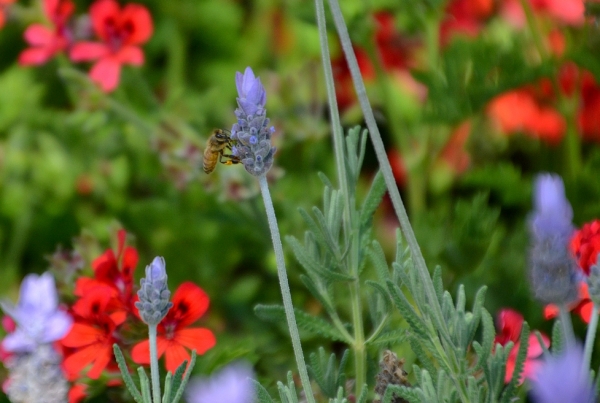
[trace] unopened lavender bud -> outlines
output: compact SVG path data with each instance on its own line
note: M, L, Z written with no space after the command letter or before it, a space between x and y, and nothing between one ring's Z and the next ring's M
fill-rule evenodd
M164 258L160 257L156 257L150 265L146 267L145 271L146 277L141 279L141 287L137 294L140 300L135 304L143 321L149 325L157 325L165 316L173 304L169 301L170 297L170 291L168 290L167 277Z
M239 158L247 171L254 176L260 176L266 173L271 167L273 163L273 158L276 148L271 146L270 138L275 129L267 127L269 120L266 116L266 111L264 107L266 102L266 92L259 78L256 78L251 68L247 67L244 73L236 73L236 85L238 92L238 107L235 112L238 121L231 129L233 139L238 141L232 149L232 154Z
M529 277L534 296L543 303L551 303L559 305L565 305L577 299L578 293L579 276L576 263L568 249L568 245L574 230L572 223L573 211L565 195L563 182L558 175L542 174L537 177L534 184L534 210L529 219L529 227L531 239L531 246L529 252Z

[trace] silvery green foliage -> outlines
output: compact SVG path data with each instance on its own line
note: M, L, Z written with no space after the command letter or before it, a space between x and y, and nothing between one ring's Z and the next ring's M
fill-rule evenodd
M312 353L309 358L310 362L308 369L311 376L316 381L324 395L330 398L337 397L339 389L345 386L346 377L345 373L348 356L348 350L345 350L341 358L339 368L337 364L335 354L332 353L328 359L324 348L320 347L317 353Z
M5 364L9 371L9 375L5 391L11 402L16 403L42 402L51 403L61 403L66 402L69 385L64 376L61 367L62 358L54 349L51 344L40 344L31 352L9 358Z
M139 389L135 384L126 365L125 359L118 345L114 343L113 349L117 363L119 367L123 381L132 397L137 403L153 403L151 395L150 382L143 367L138 367L139 385ZM174 374L169 371L165 377L164 388L162 399L162 403L177 403L182 397L184 392L196 360L196 353L193 349L190 363L184 361L176 370Z
M365 351L370 346L408 344L417 358L416 365L407 369L412 386L390 385L380 398L382 403L392 403L403 399L411 403L462 402L508 403L514 399L526 356L529 333L528 326L524 324L513 378L507 386L504 382L506 363L513 344L494 346L495 329L492 317L483 306L486 287L478 291L469 311L464 287L460 287L455 298L443 288L441 270L437 267L432 276L417 271L398 231L396 257L390 266L379 243L371 239L371 218L386 189L380 175L376 175L363 204L357 204L356 187L365 147L366 135L357 128L349 131L346 140L344 157L348 194L336 189L327 177L320 175L324 184L323 207L300 212L308 225L303 241L292 237L287 239L297 259L306 272L300 278L312 294L323 306L326 317L316 317L300 310L295 310L299 327L305 331L348 344L354 357L355 367L346 377L352 378L362 368L355 363L362 358L357 353L356 335L363 332L361 349ZM337 402L342 402L350 396L333 380L344 370L342 365L336 375L333 357L329 362L323 350L319 356L313 355L311 374L325 395ZM370 327L348 315L348 301L353 298L366 299L371 316ZM256 313L263 318L284 322L283 308L276 306L257 306ZM296 395L291 384L279 386L281 402L293 403ZM390 319L399 313L406 323L404 328L390 327ZM274 401L263 388L258 394L259 403L270 403ZM361 384L353 394L362 396L363 389ZM347 293L352 288L357 294Z

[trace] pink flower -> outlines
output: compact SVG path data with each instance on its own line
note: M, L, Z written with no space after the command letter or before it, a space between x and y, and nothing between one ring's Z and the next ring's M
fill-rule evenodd
M90 79L99 84L103 91L110 92L116 88L119 81L121 66L127 64L138 66L142 65L144 61L144 54L139 46L146 42L150 37L153 31L152 17L146 7L138 4L128 4L121 9L116 0L98 0L91 6L90 15L94 31L102 42L80 42L75 44L71 50L70 56L73 61L96 61L90 72Z
M22 65L40 65L45 63L56 54L67 49L71 41L71 34L69 29L67 23L74 10L74 5L71 0L44 0L44 11L46 16L52 25L51 27L40 24L33 24L28 27L24 34L25 41L31 46L19 54L19 63Z

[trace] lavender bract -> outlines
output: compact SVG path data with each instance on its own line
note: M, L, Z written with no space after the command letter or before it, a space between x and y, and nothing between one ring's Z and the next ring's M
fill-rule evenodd
M268 126L270 121L266 116L266 111L264 107L266 102L266 92L259 78L255 77L251 68L247 67L244 73L236 72L236 79L238 109L234 110L238 121L231 129L231 137L235 144L232 148L232 154L240 159L246 170L254 176L264 175L271 167L273 163L273 158L276 148L271 146L271 137L275 129Z
M186 391L186 400L190 403L212 403L217 402L240 403L252 403L255 399L255 392L250 378L253 376L253 371L249 365L242 363L234 363L224 368L218 373L207 379L192 379L188 385Z
M151 264L145 267L145 271L146 277L141 279L141 287L137 294L140 300L134 304L138 310L143 321L149 325L157 325L164 317L173 304L169 301L170 297L170 292L168 288L166 270L164 258L160 257L155 257Z
M582 349L576 346L570 348L558 357L550 357L539 369L536 374L536 378L532 383L532 395L534 403L592 403L595 401L594 396L594 389L591 380L587 371L582 369L583 361L583 354Z
M53 276L48 271L40 276L33 274L27 275L21 284L19 300L16 306L8 302L4 302L0 304L5 313L14 319L17 325L16 330L5 337L2 343L4 350L15 353L26 353L33 352L40 345L60 340L71 328L73 320L68 313L59 309L58 304L58 297Z
M541 174L535 179L534 188L534 210L529 219L529 228L532 241L529 253L529 277L535 297L543 303L551 303L559 305L565 305L577 299L578 295L578 285L580 278L576 262L567 248L574 230L572 222L573 213L571 206L565 196L564 184L559 176L550 174Z

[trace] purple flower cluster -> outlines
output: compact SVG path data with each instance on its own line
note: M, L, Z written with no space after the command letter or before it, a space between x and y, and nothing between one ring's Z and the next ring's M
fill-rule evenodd
M145 271L146 277L141 279L141 286L137 294L140 300L134 303L143 321L149 325L157 325L165 316L173 304L170 300L170 292L168 288L165 261L163 257L155 257L151 264L145 267Z
M588 371L582 368L583 362L583 353L580 347L572 347L558 357L549 357L539 369L536 374L536 379L532 383L532 398L535 403L594 403L594 389Z
M255 393L251 378L253 374L252 368L248 365L243 363L235 363L226 367L218 373L207 379L192 379L188 385L186 391L186 400L190 403L212 403L217 402L240 403L253 403L255 400Z
M570 204L566 198L563 182L559 176L550 174L541 174L535 179L534 188L534 210L529 219L529 229L532 240L529 255L529 277L535 297L543 303L551 303L559 305L565 305L577 299L578 291L579 276L576 263L567 248L574 229L572 222L573 212Z
M33 274L26 276L21 284L19 300L16 306L8 302L4 302L0 304L5 313L13 319L17 325L16 330L5 337L2 343L3 348L8 352L17 353L31 353L40 345L60 340L70 330L73 321L68 313L58 308L58 296L55 285L54 279L50 273L46 272L40 276Z
M255 77L251 68L247 67L244 73L236 72L236 79L238 109L234 110L238 121L231 129L231 137L235 144L232 148L232 154L240 159L246 170L254 176L264 175L271 167L273 163L273 158L276 148L271 146L271 136L275 130L272 126L268 127L270 121L266 116L266 91L259 78Z

